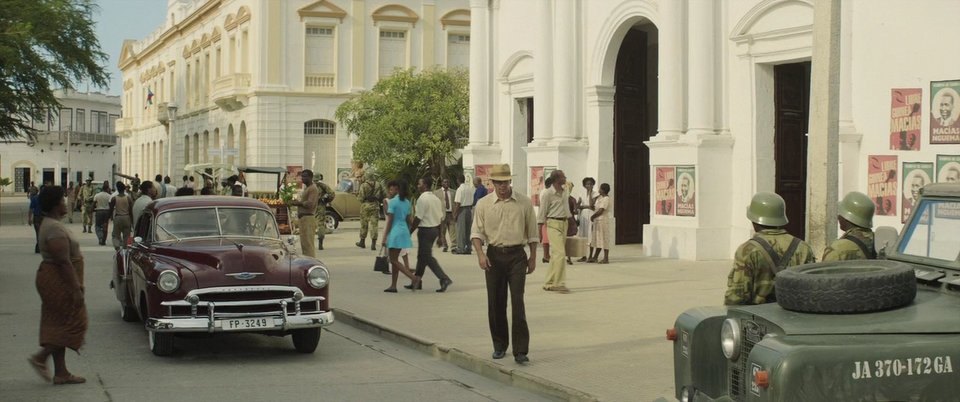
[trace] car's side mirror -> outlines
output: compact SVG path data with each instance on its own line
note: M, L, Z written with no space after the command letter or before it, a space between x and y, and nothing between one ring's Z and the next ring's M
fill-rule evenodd
M143 242L143 238L139 236L135 236L133 240L135 244L142 244Z

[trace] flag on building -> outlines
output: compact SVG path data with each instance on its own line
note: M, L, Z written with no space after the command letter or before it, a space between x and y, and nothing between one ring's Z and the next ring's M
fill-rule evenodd
M153 104L152 100L154 96L154 94L150 88L148 86L148 91L147 93L145 109Z

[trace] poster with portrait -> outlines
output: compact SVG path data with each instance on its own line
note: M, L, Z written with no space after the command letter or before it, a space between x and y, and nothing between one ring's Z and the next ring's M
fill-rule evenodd
M355 192L357 187L353 181L353 168L337 168L337 191L348 192Z
M931 82L931 99L930 144L960 144L960 103L960 79L950 81L937 81Z
M285 183L294 183L298 188L302 188L302 182L300 179L300 173L303 169L303 165L290 165L286 166L286 174Z
M919 195L919 190L925 185L930 183L933 176L934 168L933 163L929 162L903 162L902 177L903 188L902 192L901 222L905 223L917 202Z
M922 115L921 111L922 95L922 88L896 88L891 90L890 150L920 150L920 141Z
M476 165L474 166L476 177L479 177L489 193L494 191L493 185L490 176L492 170L493 164L485 164L483 165Z
M894 216L897 214L898 176L898 160L896 155L872 155L868 157L868 178L867 182L868 188L867 194L875 204L875 215L880 216Z
M473 167L465 167L463 170L464 182L466 183L472 188L473 179L475 175L475 172Z
M657 215L674 215L674 204L676 200L676 168L672 166L658 166L655 170L655 210Z
M937 155L936 164L936 181L939 183L960 183L960 155ZM938 206L935 215L939 218L960 219L960 204L956 203L945 203Z
M539 207L540 193L544 187L544 182L545 178L544 171L544 167L540 166L532 166L530 169L530 197L533 205Z
M691 217L696 216L696 178L695 167L691 166L678 166L676 169L677 184L676 201L676 216L686 216Z

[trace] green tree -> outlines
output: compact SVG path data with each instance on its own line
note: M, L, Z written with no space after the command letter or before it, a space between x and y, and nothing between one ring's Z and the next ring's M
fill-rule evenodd
M5 187L9 186L12 182L10 178L0 178L0 192L5 191Z
M73 84L87 80L96 86L106 87L109 75L103 67L107 59L106 53L102 52L95 32L92 14L96 7L92 0L0 0L0 138L7 141L26 136L32 139L36 133L31 127L30 120L45 121L47 110L59 110L60 105L53 92L54 88L74 89Z
M373 88L342 104L336 111L336 118L350 132L358 136L353 148L354 158L373 166L378 175L383 178L402 178L412 183L415 178L430 174L433 178L445 175L446 168L455 151L466 145L468 139L469 115L468 76L465 70L430 69L417 73L409 69L396 71L391 77L380 80Z

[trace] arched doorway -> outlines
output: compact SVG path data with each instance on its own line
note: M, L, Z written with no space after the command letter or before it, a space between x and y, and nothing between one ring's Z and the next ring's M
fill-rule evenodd
M649 22L635 25L628 30L620 46L616 61L614 83L615 87L614 104L614 213L617 218L615 244L642 243L643 225L650 223L650 180L649 151L644 142L656 133L657 127L657 28Z

